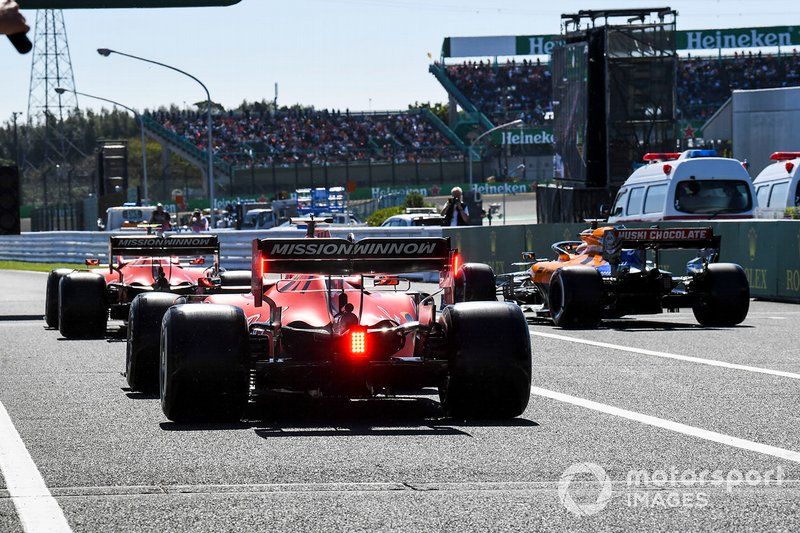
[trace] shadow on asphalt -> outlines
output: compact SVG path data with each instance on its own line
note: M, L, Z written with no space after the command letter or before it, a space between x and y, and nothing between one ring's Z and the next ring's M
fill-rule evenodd
M11 321L34 321L43 320L43 315L39 314L23 314L19 315L0 315L0 322ZM51 329L46 327L45 329Z
M126 332L119 329L108 329L102 337L81 337L70 339L63 337L57 338L57 341L69 341L80 340L84 341L89 340L104 340L109 343L126 342L127 340L127 336ZM58 328L46 328L44 329L58 331Z
M314 400L294 398L257 402L250 405L245 418L250 422L213 424L178 424L171 422L161 422L160 427L166 431L195 431L253 429L258 436L266 439L280 437L379 436L473 436L463 428L478 427L539 427L536 422L521 418L502 421L491 420L487 421L478 420L462 421L444 417L439 402L426 398L401 398L362 400Z
M638 331L670 331L674 330L685 331L697 331L722 330L746 328L753 328L753 326L747 325L739 325L731 327L705 327L695 323L677 323L668 321L633 319L615 319L603 320L598 327L584 327L562 328L556 327L547 319L542 319L527 317L527 321L529 325L541 326L549 326L549 329L557 331L591 331L604 330L627 331L635 332Z

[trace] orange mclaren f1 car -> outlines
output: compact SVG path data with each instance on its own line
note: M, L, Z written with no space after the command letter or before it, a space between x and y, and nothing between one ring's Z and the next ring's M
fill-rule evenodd
M716 262L719 256L720 237L714 236L711 228L659 228L633 229L602 227L582 231L579 240L558 242L551 246L557 256L555 260L537 260L531 252L523 253L524 263L514 263L523 270L497 276L498 290L506 301L513 301L543 318L548 317L559 327L595 327L605 318L618 318L625 315L662 313L665 309L671 311L690 306L702 326L735 326L746 318L749 307L749 285L744 270L737 264ZM698 249L699 255L688 263L685 275L677 276L658 267L660 252L666 249Z

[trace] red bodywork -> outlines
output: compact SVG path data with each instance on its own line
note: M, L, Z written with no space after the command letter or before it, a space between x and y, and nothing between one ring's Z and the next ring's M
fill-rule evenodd
M197 286L200 278L204 277L209 269L205 266L199 267L182 265L177 258L159 258L141 257L127 260L119 258L119 267L115 267L111 272L108 268L91 269L94 272L103 275L108 285L115 284L144 288L151 288L156 281L159 267L163 269L165 276L171 287L180 288L190 286Z
M353 307L352 313L361 318L358 325L365 328L400 325L417 321L430 325L433 320L432 306L423 306L418 314L415 298L406 292L382 291L365 291L362 299L359 276L331 277L303 274L295 274L264 285L264 300L271 299L282 311L282 324L293 327L329 329L333 327L334 317L338 312L339 295L344 291ZM207 303L231 305L242 308L249 324L269 321L270 307L265 305L256 307L253 295L249 294L213 294L203 300ZM399 352L386 355L411 356L414 352L414 342L406 342ZM413 340L414 335L409 335L409 340Z

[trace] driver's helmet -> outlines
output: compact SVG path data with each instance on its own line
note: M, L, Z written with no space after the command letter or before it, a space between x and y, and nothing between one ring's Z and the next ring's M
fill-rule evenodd
M602 241L606 231L614 228L606 227L600 227L602 228L586 229L580 233L580 238L583 244L579 245L576 250L578 254L600 254L603 250Z

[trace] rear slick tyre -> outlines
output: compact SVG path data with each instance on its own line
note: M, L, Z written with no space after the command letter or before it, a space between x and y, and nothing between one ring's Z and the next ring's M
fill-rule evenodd
M548 304L552 320L556 326L567 329L584 327L593 328L598 326L602 317L602 301L604 289L602 277L596 269L589 267L564 267L555 272L551 280L548 295Z
M176 303L178 295L169 293L151 292L137 295L132 302L130 307L127 328L126 361L126 379L131 390L145 392L158 392L159 382L160 344L162 320L167 310Z
M162 325L160 349L161 353L159 378L161 406L166 417L175 422L232 422L240 419L247 403L249 391L249 337L245 315L242 309L234 306L210 304L185 304L171 307L165 314Z
M742 267L736 264L728 263L709 264L703 278L699 280L700 288L697 294L697 300L693 306L693 312L700 325L707 327L731 327L739 324L746 319L749 309L750 297L749 284L745 273Z
M61 278L59 285L59 331L66 339L87 338L101 338L105 336L108 319L108 306L106 300L106 287L105 278L101 275L93 272L83 271L75 271Z
M455 302L486 301L497 301L495 274L491 267L485 264L479 263L466 263L460 268L455 277Z
M55 269L50 272L48 276L46 288L45 317L47 326L54 329L58 328L59 302L59 285L61 278L73 272L73 269Z
M446 413L456 419L478 418L487 419L510 419L518 416L524 412L529 402L531 382L531 347L527 321L518 305L506 302L470 302L446 307L440 320L446 335L448 348L448 373L440 389L440 400Z

